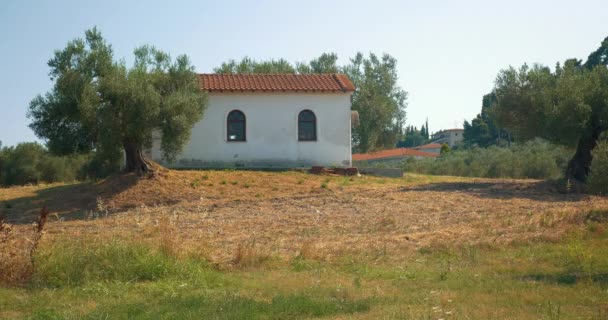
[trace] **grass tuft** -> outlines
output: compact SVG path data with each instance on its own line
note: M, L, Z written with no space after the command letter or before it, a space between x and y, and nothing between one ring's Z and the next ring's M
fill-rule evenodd
M237 267L237 268L246 269L259 267L270 261L272 257L270 253L256 245L255 239L253 241L246 243L241 243L237 246L234 257L233 261L233 265Z

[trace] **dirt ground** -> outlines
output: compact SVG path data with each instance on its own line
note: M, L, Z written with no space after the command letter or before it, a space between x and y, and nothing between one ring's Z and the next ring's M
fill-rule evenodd
M46 233L52 237L92 236L141 238L156 242L162 234L181 247L202 252L219 265L230 266L239 247L249 246L279 257L292 257L303 252L328 261L346 254L389 255L397 259L423 247L450 244L487 244L556 239L580 227L591 210L608 210L608 197L558 193L549 183L530 180L500 180L408 175L401 179L362 177L319 176L296 172L208 171L175 171L163 170L151 178L138 179L131 176L122 176L95 183L0 189L0 211L18 231L27 234L41 206L47 206L51 211L52 218Z

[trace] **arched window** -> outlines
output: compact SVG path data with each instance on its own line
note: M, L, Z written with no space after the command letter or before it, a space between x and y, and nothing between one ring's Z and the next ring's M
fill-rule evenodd
M238 110L233 110L228 114L227 121L227 141L246 141L246 121L244 113Z
M298 118L298 141L317 141L316 124L316 116L312 111L308 110L304 110L299 113Z

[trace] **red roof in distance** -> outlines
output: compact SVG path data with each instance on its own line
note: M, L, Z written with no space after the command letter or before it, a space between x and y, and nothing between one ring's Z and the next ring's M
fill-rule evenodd
M379 159L397 157L407 156L418 157L430 157L435 158L439 156L439 155L435 153L425 152L407 148L395 148L397 149L392 149L362 154L352 154L352 160L354 161L375 160Z
M351 92L355 90L354 86L345 74L200 74L201 84L201 89L211 92L236 91L288 91L292 92L296 91L329 92Z

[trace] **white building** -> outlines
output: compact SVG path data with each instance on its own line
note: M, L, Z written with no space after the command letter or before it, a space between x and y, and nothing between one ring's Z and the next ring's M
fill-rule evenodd
M254 167L275 168L322 166L350 167L352 163L351 156L351 96L355 88L346 75L338 74L296 75L290 74L251 74L247 75L201 74L201 88L209 93L208 106L201 121L193 127L190 140L174 163L168 163L161 157L159 137L155 137L152 149L147 153L152 159L169 167Z
M432 139L433 143L437 143L441 144L446 143L452 148L453 147L460 142L463 141L463 137L464 129L454 128L456 129L447 129L441 130L437 132L432 135Z

